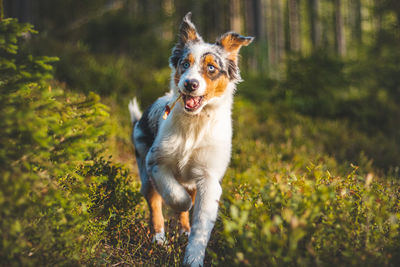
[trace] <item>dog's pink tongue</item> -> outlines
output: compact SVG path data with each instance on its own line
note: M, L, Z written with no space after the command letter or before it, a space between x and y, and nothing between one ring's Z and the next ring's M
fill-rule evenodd
M189 97L191 96L187 97L185 105L186 105L186 107L190 108L194 108L197 104L197 102L195 98L196 97Z

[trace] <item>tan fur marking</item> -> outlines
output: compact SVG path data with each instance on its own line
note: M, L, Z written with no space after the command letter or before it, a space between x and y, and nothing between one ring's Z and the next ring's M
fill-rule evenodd
M229 59L237 63L238 61L238 52L233 52L228 55L228 59Z
M223 75L217 80L216 81L216 85L214 91L214 96L218 97L222 95L225 91L227 87L229 81L227 77L224 75Z
M229 80L226 75L220 75L217 79L213 79L213 77L217 77L220 73L219 74L219 70L216 69L214 73L209 73L208 69L208 65L210 64L217 68L219 68L219 67L215 60L213 55L206 55L203 62L203 77L206 82L207 85L205 97L206 99L210 99L214 97L218 97L222 95L225 91L227 87Z
M227 35L226 37L221 40L221 45L229 52L231 52L240 48L241 43L236 40L238 39L232 38L232 35Z
M148 203L150 211L150 223L154 233L160 233L164 227L164 220L162 212L162 198L152 185L150 185L149 190L146 196L146 199Z
M193 41L197 39L198 39L196 30L193 28L189 28L187 32L188 36L188 41Z
M229 52L228 58L236 62L237 62L238 55L239 49L240 51L241 46L245 46L249 45L252 41L252 39L247 39L236 35L231 33L227 33L221 37L220 41L219 41L226 51Z
M181 212L179 215L179 222L181 230L185 231L186 232L190 232L191 227L190 226L189 211L184 211L186 212ZM194 205L196 193L196 189L189 191L188 189L187 191L190 195L192 199L192 204Z
M181 230L186 232L190 232L190 228L189 216L189 212L187 211L183 212L182 211L179 215L179 220L180 228Z
M195 59L192 53L189 53L186 58L189 62L191 66L194 64Z
M218 66L216 62L215 61L214 56L210 54L209 54L205 56L204 61L204 66L208 67L206 66L210 64L211 64L215 66Z

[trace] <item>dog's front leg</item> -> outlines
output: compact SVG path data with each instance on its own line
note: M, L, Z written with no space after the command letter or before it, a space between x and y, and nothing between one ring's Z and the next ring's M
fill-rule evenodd
M184 266L189 266L194 267L203 266L205 252L210 235L215 223L217 216L219 201L222 191L221 185L217 179L209 177L201 181L197 185L197 195L194 209L191 232L188 245L185 252L184 263L183 261Z
M187 211L191 208L192 204L192 200L190 196L185 189L175 178L171 169L167 164L157 160L157 149L152 148L148 154L146 158L146 163L147 171L157 190L164 200L166 204L170 206L175 210L179 212Z

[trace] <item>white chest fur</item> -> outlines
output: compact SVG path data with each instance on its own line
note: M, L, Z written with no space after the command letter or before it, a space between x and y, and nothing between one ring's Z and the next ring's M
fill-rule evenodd
M226 105L216 109L211 106L208 110L204 110L201 115L193 116L180 112L173 111L168 119L162 122L158 136L156 141L158 149L159 155L163 155L162 160L172 171L176 179L183 184L190 184L210 175L210 170L221 178L230 160L232 130L231 123L231 115L230 106ZM178 111L181 107L176 107Z

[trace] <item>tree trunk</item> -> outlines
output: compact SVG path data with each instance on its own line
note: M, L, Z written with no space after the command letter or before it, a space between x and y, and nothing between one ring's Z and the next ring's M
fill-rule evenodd
M241 15L240 0L232 0L230 6L229 5L230 11L230 29L238 33L242 33L242 22Z
M252 35L255 36L255 30L254 19L253 4L251 0L247 0L249 1L245 1L245 11L246 21L245 19L246 25L246 31L248 35Z
M8 17L12 17L17 18L21 22L28 22L32 23L32 19L33 15L32 12L33 8L33 1L31 0L6 0L4 7L5 5L6 16Z
M361 5L361 0L351 0L351 4L352 24L352 32L351 30L354 39L355 39L357 44L360 45L362 44L362 24Z
M276 0L276 8L277 18L276 22L277 30L277 43L278 59L278 63L280 63L284 60L285 52L285 40L284 19L283 12L284 10L282 0Z
M275 25L276 27L275 18L276 15L275 10L275 0L267 0L267 22L268 46L269 62L271 66L274 66L277 62L276 41L276 30Z
M309 0L309 8L311 31L310 30L312 43L313 50L315 50L321 47L322 36L321 31L321 27L319 15L319 0Z
M171 18L175 11L174 3L173 0L163 0L162 3L162 7L163 15L167 18L165 22L163 24L163 30L161 34L162 34L164 40L166 40L171 41L175 39L175 36L173 32L174 25L172 25L172 21Z
M379 38L382 30L382 13L381 8L382 4L382 0L374 0L374 8L379 11L377 12L376 12L374 21L376 22L374 24L375 28L375 34L377 34Z
M2 21L4 16L3 1L4 0L0 0L0 21Z
M335 44L336 42L336 48L337 52L340 56L344 56L346 52L345 39L344 32L343 19L341 10L342 6L341 4L341 0L335 0L335 27L336 39Z
M250 1L245 1L246 17L246 24L247 32L248 34L256 37L258 41L265 39L265 27L263 21L263 16L261 0L248 0Z
M245 1L245 5L246 25L246 30L248 35L257 37L259 33L259 29L257 26L257 21L258 19L256 10L255 5L256 7L256 1L254 0L247 0L249 1ZM258 58L257 58L255 53L253 53L248 55L248 65L251 70L256 71L257 69ZM254 47L251 51L255 51Z
M300 33L300 15L299 4L299 0L289 0L288 2L288 6L289 28L290 50L296 52L300 52L301 50Z
M262 42L265 41L265 36L266 38L265 31L265 25L263 22L263 12L261 0L253 0L254 19L255 27L255 33L258 40Z

